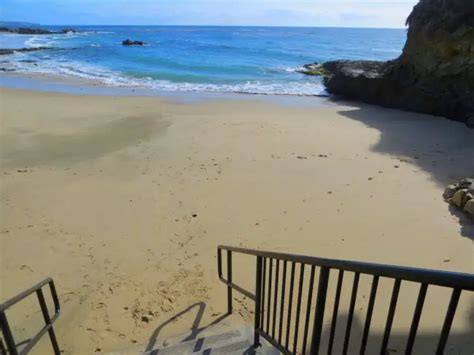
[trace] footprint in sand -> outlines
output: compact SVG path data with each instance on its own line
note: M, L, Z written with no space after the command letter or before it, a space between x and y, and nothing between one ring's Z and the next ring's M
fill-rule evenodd
M25 264L20 266L20 270L26 270L32 272L33 272L33 269L29 266Z

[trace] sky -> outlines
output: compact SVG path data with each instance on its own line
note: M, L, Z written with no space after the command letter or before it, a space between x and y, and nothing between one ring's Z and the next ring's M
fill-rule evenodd
M43 25L170 25L258 25L263 26L348 27L404 28L407 17L418 0L0 0L0 21L21 21L39 23Z

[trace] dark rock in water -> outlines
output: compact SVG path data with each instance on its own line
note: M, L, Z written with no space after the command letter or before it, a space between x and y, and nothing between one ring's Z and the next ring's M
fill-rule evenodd
M77 33L77 31L71 28L65 28L61 30L61 33L65 34L72 33Z
M17 31L17 33L22 34L53 34L54 32L48 30L33 28L18 28Z
M15 69L5 68L1 67L0 70L0 71L5 72L11 72L15 71Z
M12 49L0 49L0 55L4 55L13 54L15 51Z
M145 42L136 40L133 41L129 39L127 39L122 42L122 45L127 46L131 46L136 45L141 46L145 44Z
M36 61L35 60L25 59L26 60L21 60L18 62L27 63L35 63Z
M322 67L331 73L325 77L324 82L329 92L349 98L389 107L443 116L454 120L461 121L473 128L474 124L474 0L420 0L406 21L409 26L407 40L402 55L396 60L385 62L357 61L335 61L324 63Z
M16 52L28 52L44 50L53 49L55 48L47 47L35 47L33 48L28 48L10 49L1 49L0 47L0 55L6 55L13 54Z

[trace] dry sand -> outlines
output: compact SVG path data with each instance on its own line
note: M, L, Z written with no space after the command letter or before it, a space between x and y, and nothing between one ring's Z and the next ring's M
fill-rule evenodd
M1 89L1 252L0 299L6 299L46 277L54 277L63 308L57 328L60 345L68 353L90 353L96 350L111 351L161 341L164 337L188 330L199 306L203 314L199 328L219 318L225 310L225 287L217 281L216 245L225 244L320 256L468 272L474 272L473 227L442 200L444 185L474 173L474 130L445 119L358 104L328 104L321 107L287 106L277 103L239 100L181 103L157 98L77 96ZM449 349L472 354L473 296L463 295ZM444 315L448 295L436 291L426 309L426 335L439 331L435 310ZM405 331L413 310L413 304L399 306L393 333ZM251 288L253 260L235 258L244 268L236 278ZM238 296L236 315L249 322L252 308ZM197 303L181 320L159 327L166 320ZM16 316L26 336L33 321ZM355 322L364 324L364 303L356 311ZM387 300L391 287L391 282L381 288L380 300ZM373 332L379 334L382 320L374 321ZM367 303L367 286L361 290L361 302ZM26 308L39 317L34 302Z

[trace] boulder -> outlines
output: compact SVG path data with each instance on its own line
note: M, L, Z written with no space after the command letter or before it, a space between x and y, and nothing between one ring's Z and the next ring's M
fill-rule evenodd
M145 42L136 40L133 41L129 39L127 39L122 42L122 45L127 46L132 46L136 45L141 46L145 44Z
M463 189L467 189L474 188L474 178L463 178L465 179L459 180L461 181L457 184L458 188Z
M465 192L467 193L463 196L462 203L463 208L467 202L473 198L473 194L472 194L468 192Z
M443 198L446 200L451 199L457 190L457 185L449 185L445 190L443 194Z
M451 200L451 203L456 206L460 208L463 208L464 196L466 195L467 191L468 190L466 190L464 189L456 191Z
M465 205L463 209L463 210L474 222L474 199L470 199Z
M437 115L463 122L474 128L474 47L474 0L420 0L407 19L408 29L407 40L401 56L394 60L386 62L362 61L349 61L343 60L324 63L323 68L329 72L324 81L328 92L350 98L384 106Z

